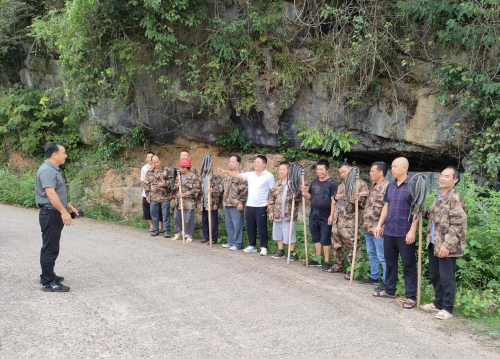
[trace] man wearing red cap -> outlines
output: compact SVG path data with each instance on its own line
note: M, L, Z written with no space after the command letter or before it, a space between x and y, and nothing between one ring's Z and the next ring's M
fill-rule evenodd
M176 214L174 217L174 223L177 233L173 240L181 239L182 223L182 218L180 210L180 198L183 198L183 211L185 232L184 235L188 235L187 242L192 242L192 236L194 232L194 212L200 191L200 183L197 175L190 171L191 167L191 161L188 159L182 159L177 163L180 173L180 178L178 178L175 186L176 198ZM180 193L179 188L181 185L182 193Z

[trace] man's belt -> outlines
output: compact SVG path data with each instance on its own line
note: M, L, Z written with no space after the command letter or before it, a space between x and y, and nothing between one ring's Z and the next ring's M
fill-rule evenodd
M57 209L52 206L53 205L46 204L40 204L38 205L40 209L45 209L54 210Z

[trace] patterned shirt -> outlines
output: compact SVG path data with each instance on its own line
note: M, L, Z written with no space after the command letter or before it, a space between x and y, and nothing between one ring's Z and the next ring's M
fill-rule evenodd
M223 181L223 205L226 207L235 207L239 204L245 204L248 194L248 183L240 179L235 179L229 176L226 176ZM241 168L236 171L238 173L242 173Z
M384 231L385 235L397 237L405 237L411 228L412 223L412 219L408 220L409 215L410 213L412 198L408 184L410 178L409 176L402 182L400 186L397 185L397 180L391 181L387 187L384 197L384 202L388 202L387 216Z
M269 199L269 213L273 213L274 218L273 219L274 222L280 222L283 220L290 223L291 217L291 213L292 201L295 200L294 209L294 221L297 221L298 217L299 208L301 196L301 192L299 191L294 195L292 191L287 190L289 186L289 183L284 183L280 180L275 183L270 192ZM284 192L286 197L283 210L282 214L282 199Z
M205 210L208 205L208 195L207 191L208 185L208 177L210 177L210 188L212 189L211 200L211 205L214 206L221 207L223 191L223 184L220 176L216 175L212 175L208 176L204 175L200 182L201 182L200 202Z
M389 182L385 179L376 189L374 186L370 189L367 200L365 208L363 214L363 229L365 233L373 234L378 224L384 204L384 196Z
M154 202L169 202L172 197L172 178L173 174L172 171L165 166L162 165L158 170L154 166L150 167L146 174L143 184L143 186L146 196L150 196L150 200ZM156 188L156 183L160 183L158 182L163 183L163 187L159 189Z
M351 197L348 202L342 207L340 201L336 201L334 213L333 222L338 228L355 228L355 201ZM358 178L356 180L358 187L358 192L361 198L358 200L359 218L359 222L361 223L363 219L363 210L365 206L367 200L368 192L368 185L362 180ZM343 194L345 190L345 182L343 181L338 187L337 194Z
M451 188L441 199L437 197L434 201L430 210L424 210L423 217L429 219L429 224L427 232L427 248L431 241L432 229L430 225L432 223L435 229L434 234L434 255L437 256L440 250L441 246L445 246L450 252L448 257L459 257L463 255L466 247L467 219L467 215L464 201L461 195L457 192L455 188Z
M182 174L182 193L184 194L183 201L183 210L192 210L196 209L197 201L198 203L201 187L200 182L197 175L190 171L187 176ZM180 198L178 195L179 189L176 185L174 192L176 196L176 208L180 209Z

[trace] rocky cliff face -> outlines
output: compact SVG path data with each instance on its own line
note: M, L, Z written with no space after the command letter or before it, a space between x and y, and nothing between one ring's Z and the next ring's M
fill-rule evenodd
M435 103L437 89L431 76L432 68L428 63L419 63L414 72L415 82L392 90L388 80L379 82L370 89L360 105L354 107L332 101L330 91L321 73L308 84L294 90L295 101L287 108L283 103L284 94L278 86L274 86L271 72L257 77L255 90L258 95L258 103L249 114L237 113L230 101L221 109L210 113L206 110L199 113L200 104L196 100L179 97L163 98L154 78L143 72L137 74L137 87L131 103L126 104L106 99L88 109L89 119L80 127L82 132L88 132L93 125L102 124L115 133L125 133L138 123L146 124L154 143L172 143L176 138L185 137L197 143L213 144L224 132L226 126L231 124L244 127L244 136L258 146L275 148L280 145L279 136L286 132L291 138L290 145L298 148L300 142L296 135L298 130L294 125L301 121L311 128L317 125L330 124L336 131L349 131L360 140L360 144L353 146L347 157L361 163L376 160L391 161L395 156L404 155L409 158L415 169L434 170L450 164L457 165L457 151L450 142L450 135L459 115ZM64 78L55 60L32 56L27 50L28 55L19 73L19 77L23 85L45 89L65 86Z

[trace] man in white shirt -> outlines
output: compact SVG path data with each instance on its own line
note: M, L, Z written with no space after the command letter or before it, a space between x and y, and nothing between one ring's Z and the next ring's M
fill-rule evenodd
M274 185L275 181L273 175L266 170L267 160L266 156L258 155L254 161L254 171L242 173L221 169L217 170L219 174L224 173L234 178L243 180L248 183L248 197L246 209L246 217L247 231L249 242L249 246L242 250L247 253L252 252L257 252L256 244L257 232L259 235L261 247L260 255L264 256L267 255L268 232L267 227L267 216L268 198L269 192Z
M153 223L150 211L150 205L146 199L146 193L143 187L142 196L143 219L148 221L150 227L149 232L153 232ZM147 172L152 165L152 158L155 154L151 151L146 152L146 160L148 163L141 168L141 182L144 182ZM162 221L159 221L160 231L162 226ZM161 207L159 217L162 218Z

